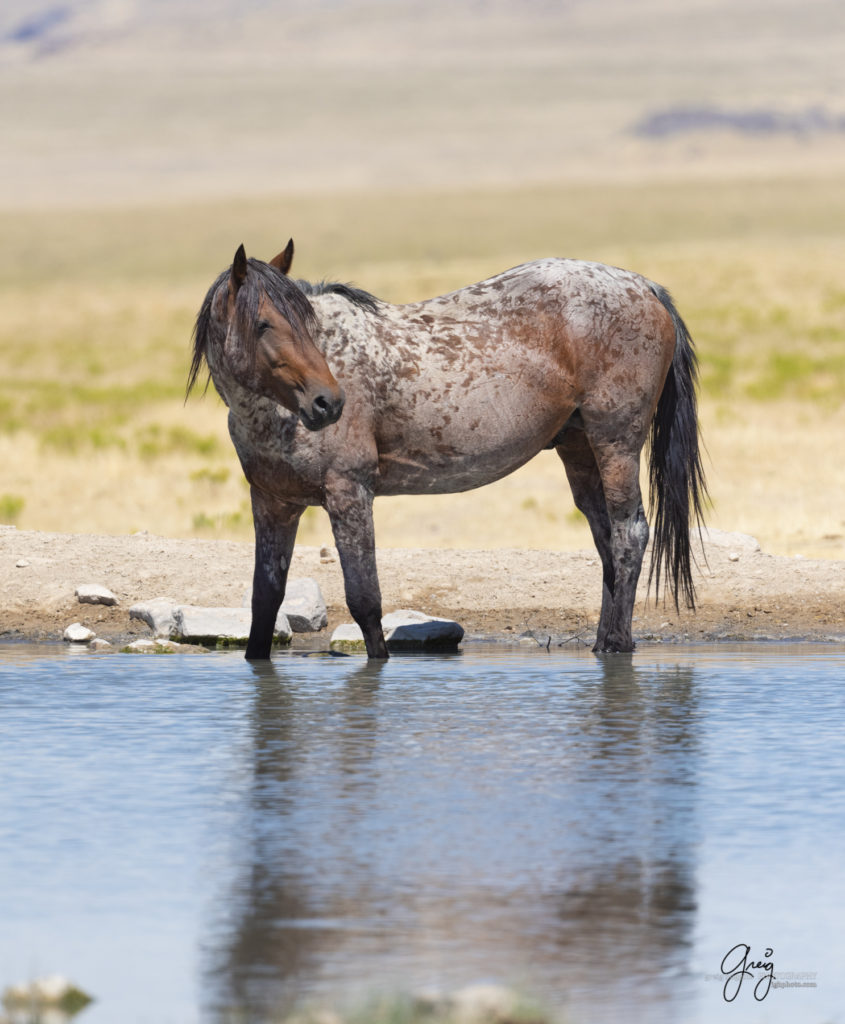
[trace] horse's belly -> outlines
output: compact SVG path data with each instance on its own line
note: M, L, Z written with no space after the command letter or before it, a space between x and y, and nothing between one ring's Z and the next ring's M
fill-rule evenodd
M536 423L523 422L520 429L504 429L508 417L486 424L486 429L452 430L444 427L434 427L427 433L411 432L387 445L380 445L376 493L382 495L462 492L489 484L518 469L545 447L557 431L559 415Z

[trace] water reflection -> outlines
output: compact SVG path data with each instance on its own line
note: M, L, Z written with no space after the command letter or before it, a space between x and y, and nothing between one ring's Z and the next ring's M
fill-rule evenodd
M559 1010L627 1010L626 1020L637 1019L630 1000L650 1003L649 1020L658 1020L685 999L681 974L688 953L695 914L696 780L700 743L694 670L690 666L644 666L622 657L537 661L537 669L513 673L505 658L482 670L459 658L395 659L385 666L356 661L318 686L285 659L255 671L251 732L251 801L240 833L235 884L219 893L205 967L212 1017L245 1020L282 1016L305 998L332 1000L378 989L451 988L482 979L522 985Z

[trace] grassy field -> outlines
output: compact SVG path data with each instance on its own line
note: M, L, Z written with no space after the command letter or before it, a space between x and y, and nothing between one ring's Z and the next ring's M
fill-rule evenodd
M693 334L701 358L703 432L709 455L713 526L756 534L768 551L845 558L845 463L838 448L845 433L845 198L840 178L815 180L691 181L669 185L569 185L432 192L356 193L107 209L0 213L0 459L0 520L26 528L81 532L130 532L143 529L173 536L250 537L248 494L226 434L225 410L214 395L182 401L193 318L209 283L243 240L250 254L269 259L293 234L297 243L297 275L353 281L389 300L403 302L459 287L524 260L546 255L577 256L632 267L669 287ZM383 545L582 547L591 543L553 452L545 454L518 473L477 495L384 499L376 504L379 541ZM328 523L318 510L306 514L300 540L312 543L330 542Z

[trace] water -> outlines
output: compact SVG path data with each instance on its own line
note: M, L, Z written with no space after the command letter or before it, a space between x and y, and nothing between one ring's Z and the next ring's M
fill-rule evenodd
M349 1004L374 991L449 990L478 981L506 982L529 992L570 1022L838 1021L843 1019L845 780L843 733L845 649L813 646L645 648L632 657L476 645L455 656L403 656L377 667L357 658L279 654L270 666L252 668L238 655L135 657L6 645L0 653L0 986L53 971L68 975L98 999L79 1019L85 1023L280 1020L299 1000ZM758 1003L752 991L762 969L726 1004L721 960L739 942L761 961L768 947L777 979L811 981L816 988L774 988Z

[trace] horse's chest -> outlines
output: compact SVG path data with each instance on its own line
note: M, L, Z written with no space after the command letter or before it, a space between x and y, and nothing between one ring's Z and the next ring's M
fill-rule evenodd
M304 430L294 419L276 422L271 418L256 417L245 421L230 416L229 428L231 437L245 475L249 483L271 493L291 499L318 502L322 500L323 486L323 462Z

